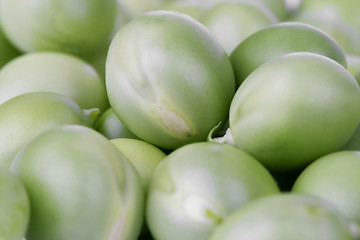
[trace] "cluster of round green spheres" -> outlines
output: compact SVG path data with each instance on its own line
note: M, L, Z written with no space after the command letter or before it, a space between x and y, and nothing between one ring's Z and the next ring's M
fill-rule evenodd
M225 0L0 0L0 239L9 240L292 240L360 240L360 57L360 15L356 12L360 7L358 0Z

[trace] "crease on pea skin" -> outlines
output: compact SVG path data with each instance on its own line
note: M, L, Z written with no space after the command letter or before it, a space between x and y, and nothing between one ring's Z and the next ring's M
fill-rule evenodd
M212 175L201 169L190 169L178 180L179 184L175 193L174 196L179 202L182 210L186 216L193 220L193 221L202 225L211 226L215 226L222 222L223 211L215 199L210 196L215 196L217 191L215 187L213 186Z
M123 238L129 234L129 230L126 230L131 226L126 223L128 219L129 215L133 217L134 210L132 205L133 199L127 197L132 195L131 188L135 186L126 183L130 180L126 175L131 172L128 166L124 163L124 170L121 166L117 169L122 169L121 173L115 174L117 188L118 188L117 198L114 203L117 207L116 208L113 220L111 222L111 227L108 232L104 240L114 240ZM119 163L115 163L116 165Z
M189 194L182 199L182 206L184 211L189 217L197 222L207 225L215 225L219 224L222 220L220 216L220 212L219 211L216 207L211 201L200 195L196 194Z
M142 100L142 104L147 105L151 109L150 111L153 116L164 128L169 133L179 138L187 138L193 135L190 127L184 117L173 111L166 104L163 100L160 100L159 86L158 75L156 71L159 65L166 66L166 62L167 60L165 54L161 49L144 47L144 50L138 50L140 54L129 55L128 61L128 65L130 68L131 76L122 78L125 79L124 84L125 88L131 88L134 93ZM156 60L156 65L155 67L151 64Z

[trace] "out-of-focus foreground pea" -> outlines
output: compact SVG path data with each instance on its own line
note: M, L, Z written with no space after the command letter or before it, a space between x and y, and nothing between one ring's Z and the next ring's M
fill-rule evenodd
M133 138L137 139L139 137L137 137L131 132L129 130L118 118L114 112L112 108L110 108L104 112L97 120L94 125L94 129L109 139L124 138Z
M360 173L360 152L352 151L344 151L340 152L332 153L322 157L311 164L303 171L297 179L293 187L292 192L309 194L324 198L334 204L341 212L344 216L360 225Z
M93 67L77 57L67 54L56 52L38 52L24 55L15 59L2 68L0 72L0 104L11 98L27 92L44 91L58 93L73 99L82 109L98 108L104 111L107 107L108 103L104 81L99 76Z
M18 0L4 0L0 2L0 14L2 27L6 35L15 46L25 52L42 51L59 51L71 53L78 55L86 55L95 50L109 38L115 20L116 0L31 0L26 1Z
M0 105L0 166L9 167L18 150L26 143L40 133L50 128L61 125L70 124L76 124L90 126L91 122L88 118L75 102L68 98L59 94L43 92L36 92L20 95L11 99Z
M266 62L272 59L285 54L293 52L314 52L331 58L346 67L346 59L345 54L337 42L323 31L308 24L297 22L284 22L282 23L274 24L268 27L262 29L256 32L240 43L240 45L231 53L231 61L234 69L236 80L238 87L245 79L245 78L257 68Z
M114 111L124 125L138 137L157 146L168 149L174 149L191 142L206 140L207 136L211 129L221 121L226 122L230 103L235 91L235 83L233 71L228 57L218 42L203 25L194 19L184 14L171 11L153 11L140 16L121 28L112 41L108 54L106 66L106 86L110 103Z
M241 150L226 144L204 142L189 144L178 149L167 156L158 166L153 173L149 186L146 215L147 223L154 238L158 240L178 240L182 239L193 240L207 240L218 225L227 218L230 213L253 200L267 195L279 193L279 189L275 181L267 170L253 158Z
M82 240L106 240L113 239L136 240L142 227L144 198L140 179L132 164L104 137L92 129L77 125L69 125L51 129L41 134L25 145L17 155L11 167L11 171L21 179L28 193L31 206L30 224L27 233L27 240L67 240L71 239Z
M116 148L122 152L134 166L138 172L140 176L145 190L146 190L148 186L153 172L161 161L166 157L166 154L158 148L151 144L144 141L138 139L122 138L118 138L110 141L114 144Z
M229 55L238 45L242 41L250 35L268 25L278 22L278 18L267 8L260 4L249 2L226 2L217 5L205 12L200 21L214 34Z
M262 65L245 80L238 90L232 102L230 112L230 129L236 146L250 154L270 169L274 171L288 171L300 169L320 157L331 152L338 150L348 141L355 131L360 121L360 88L355 79L343 66L327 57L313 53L291 53L272 60Z
M355 240L351 230L350 223L338 212L336 208L327 202L319 198L311 196L296 194L284 194L266 197L252 202L237 211L233 214L218 228L210 239L215 240L304 240Z
M0 239L5 240L21 240L25 235L28 225L30 212L30 208L28 196L24 187L20 180L17 178L7 170L0 167Z

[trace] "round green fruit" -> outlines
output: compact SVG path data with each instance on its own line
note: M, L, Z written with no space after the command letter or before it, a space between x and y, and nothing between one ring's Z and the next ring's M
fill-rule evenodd
M67 54L56 52L38 52L36 53L26 54L15 59L1 69L0 74L0 104L16 96L30 92L54 92L68 97L75 101L82 109L98 108L104 111L107 107L108 103L104 81L99 76L93 67L77 57Z
M66 52L81 56L85 55L92 52L110 37L115 19L116 4L115 0L29 0L25 1L21 0L5 0L0 2L0 11L1 23L4 31L14 45L18 48L25 52L44 51L57 51Z
M31 205L31 215L26 240L67 240L71 239L82 240L102 240L117 239L136 240L140 232L143 219L143 206L144 198L140 178L130 162L104 137L92 129L77 125L69 125L51 129L39 135L23 147L15 159L10 170L21 179L28 193Z
M9 167L19 149L26 143L42 132L56 126L70 124L76 124L90 126L91 124L88 118L74 101L68 98L59 94L42 92L34 92L20 95L11 99L0 105L0 166Z
M257 68L268 61L272 59L291 52L314 52L331 58L346 67L346 59L345 54L337 42L323 31L308 24L297 22L282 22L262 29L256 32L240 43L236 49L231 53L231 61L234 69L236 81L238 86Z
M327 200L336 206L344 216L360 225L360 207L358 203L360 202L360 152L352 151L342 151L329 154L320 158L307 167L300 175L297 179L293 187L292 192L299 193L309 194L320 197Z
M287 171L301 169L311 162L324 155L339 149L348 141L355 131L360 121L360 88L355 79L343 66L327 57L312 53L291 53L274 59L262 65L245 80L236 93L230 108L230 127L232 136L237 147L248 153L258 160L272 171Z
M188 143L205 140L210 130L220 122L226 122L230 103L235 91L235 83L233 71L228 57L222 47L207 29L197 21L184 14L171 11L154 11L143 14L121 28L112 41L107 57L106 70L106 86L111 107L119 118L136 136L157 146L167 149L175 149Z
M140 176L145 190L147 190L151 177L153 172L161 161L166 157L166 154L158 148L151 144L144 141L138 139L122 138L118 138L110 140L115 146L115 147L123 153L134 166L138 172Z
M209 240L272 240L302 240L306 239L327 240L355 240L350 229L350 225L338 211L334 206L319 198L307 195L293 194L284 194L266 197L252 202L232 214L215 232Z
M250 35L267 26L278 22L278 18L267 8L262 5L248 2L226 2L214 6L203 14L201 21L216 37L222 45L227 53L230 54L240 43Z
M178 240L182 239L193 240L207 240L215 229L235 210L256 199L272 194L279 193L279 189L275 181L267 170L257 161L246 153L232 146L225 144L202 142L189 144L178 149L168 155L158 166L153 173L149 186L146 215L147 223L154 238L158 240Z

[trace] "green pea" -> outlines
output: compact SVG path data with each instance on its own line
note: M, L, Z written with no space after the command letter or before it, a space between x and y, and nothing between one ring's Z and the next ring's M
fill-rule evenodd
M38 52L36 53L26 54L13 60L1 69L0 74L0 104L11 98L27 92L37 92L41 91L59 93L72 99L83 109L99 108L104 111L108 106L108 102L104 83L93 67L79 58L71 55L57 52Z
M267 26L278 22L278 18L267 8L260 4L256 4L251 2L224 2L226 3L217 4L206 12L201 19L201 22L212 32L222 45L229 55L239 44L241 42L249 36L259 30Z
M86 55L94 51L110 37L115 19L116 4L115 0L29 0L25 1L21 0L5 0L0 2L0 11L1 23L4 31L14 45L18 48L25 52L44 51L58 51L70 53L80 56Z
M285 194L266 197L252 202L234 212L215 232L209 240L291 240L311 240L354 240L351 229L351 225L337 210L334 206L319 198L311 196L298 194Z
M291 53L274 59L262 65L245 80L236 93L230 108L230 130L236 146L251 155L273 171L287 171L298 170L320 157L331 152L339 150L350 138L354 133L360 121L360 88L354 77L341 65L327 57L313 53Z
M235 210L258 198L273 194L279 193L279 189L275 181L267 170L257 161L246 153L230 145L202 142L189 144L178 149L168 155L158 166L153 173L149 186L146 215L147 223L154 238L158 240L178 240L182 239L193 240L207 240L215 229Z
M139 174L141 178L144 189L148 190L147 189L153 172L161 161L166 157L165 153L156 147L151 144L144 141L138 139L122 138L112 139L111 141L119 151L120 150L124 154L135 167Z
M106 66L106 86L111 106L122 123L128 127L130 131L140 138L162 148L169 149L174 149L191 142L205 141L210 130L221 121L225 122L228 115L229 106L235 90L235 82L232 68L228 57L218 42L202 24L187 15L171 11L153 11L139 16L120 29L112 41L108 54Z
M92 129L77 125L68 125L51 129L39 135L23 147L16 157L11 167L11 171L21 179L28 193L32 210L26 240L67 240L71 239L82 240L102 240L117 239L136 240L140 232L143 216L143 206L144 202L143 191L139 176L130 162L104 137Z
M239 44L237 48L231 53L231 61L234 69L236 80L238 86L257 68L268 61L282 55L293 52L314 52L331 58L346 67L346 59L345 54L337 42L327 34L319 29L308 24L297 22L285 22L283 23L278 23L262 29L253 34Z
M300 193L309 194L323 198L334 204L344 216L360 225L360 208L359 204L360 198L360 177L359 173L360 169L360 152L352 151L342 151L333 153L323 156L308 166L300 175L295 182L292 191L296 193Z
M36 92L20 95L11 99L0 105L0 166L9 167L19 149L26 143L42 132L50 128L61 125L72 124L76 124L90 126L91 122L75 102L68 98L58 94L46 92Z

